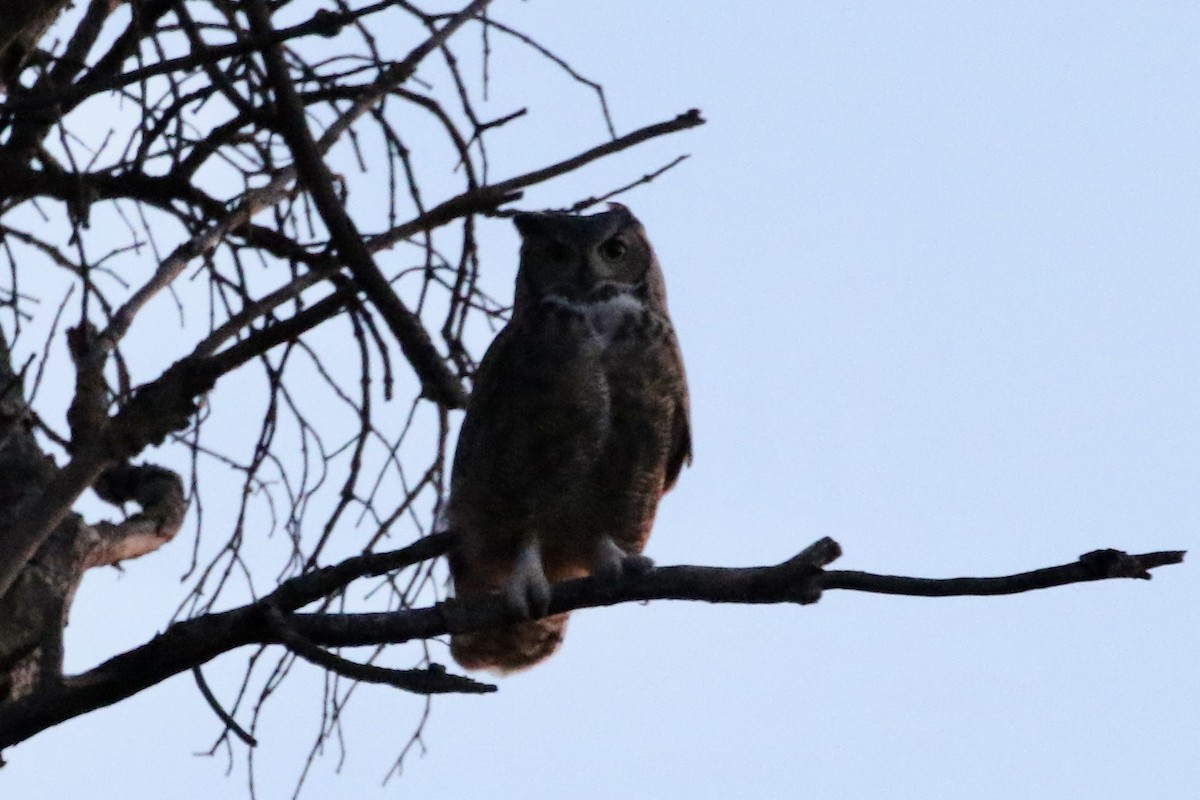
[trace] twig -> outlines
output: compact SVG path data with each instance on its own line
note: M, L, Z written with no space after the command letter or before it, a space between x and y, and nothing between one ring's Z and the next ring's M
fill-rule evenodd
M640 178L627 184L597 197L591 197L578 201L567 210L571 213L575 213L612 198L635 188L640 185L648 184L669 170L686 160L689 156L685 154L679 156L664 166L650 173L644 175Z
M266 610L268 623L273 631L287 648L301 658L315 665L352 680L389 685L410 692L424 695L450 693L485 694L497 691L496 685L483 683L461 676L451 674L438 664L426 669L399 670L354 662L321 649L296 631L278 608L268 604Z
M698 110L692 109L669 120L647 126L555 164L459 195L438 205L416 219L373 237L368 242L368 247L373 250L388 247L421 231L441 225L464 214L468 210L482 210L496 207L519 197L519 190L578 169L598 159L622 151L647 140L702 125L705 121Z
M192 668L193 676L202 696L216 715L220 718L228 730L244 743L251 747L255 747L258 743L256 738L243 729L236 721L221 705L207 683L199 666Z

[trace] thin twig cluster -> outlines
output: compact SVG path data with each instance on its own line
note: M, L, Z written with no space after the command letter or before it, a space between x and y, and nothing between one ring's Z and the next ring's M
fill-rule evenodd
M64 463L4 530L0 597L15 586L87 489L110 484L153 446L162 471L178 470L192 513L192 561L175 619L204 619L217 609L304 575L349 552L371 553L397 540L427 536L446 488L452 410L465 404L481 340L504 321L508 309L484 290L477 255L481 216L502 215L523 190L655 138L703 123L694 111L619 136L602 89L540 41L490 16L488 0L472 0L453 12L430 12L404 1L315 3L298 0L91 0L75 10L38 0L57 21L31 48L4 52L4 102L0 104L0 256L8 269L0 291L6 346L17 358L13 380L25 386L22 413L46 450ZM545 153L542 167L494 178L493 140L507 125L536 124L521 106L491 112L485 101L502 47L527 49L582 86L607 137L582 149ZM220 714L230 721L216 746L225 746L243 716L251 738L262 709L300 656L332 674L313 753L337 733L355 682L403 673L374 663L355 664L303 641L285 616L265 615L269 633L247 657L245 679ZM421 560L405 571L378 573L376 586L353 598L336 586L309 600L319 614L363 603L394 613L442 596L433 561ZM104 564L158 548L179 529L182 502L142 506L151 530L132 547L114 534ZM428 681L475 682L436 675L425 646L406 656ZM99 493L114 503L137 502L150 491L139 483L124 493ZM36 705L67 685L51 682L23 700ZM623 184L622 191L657 178L660 169ZM44 386L75 383L68 397Z

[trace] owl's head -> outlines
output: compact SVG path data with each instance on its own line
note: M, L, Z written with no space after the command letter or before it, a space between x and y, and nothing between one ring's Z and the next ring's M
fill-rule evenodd
M632 294L659 307L665 307L665 289L658 263L641 224L626 207L613 203L608 211L586 216L559 212L519 213L512 218L523 239L514 303L514 316L546 297L557 296L575 303L607 299L617 294Z

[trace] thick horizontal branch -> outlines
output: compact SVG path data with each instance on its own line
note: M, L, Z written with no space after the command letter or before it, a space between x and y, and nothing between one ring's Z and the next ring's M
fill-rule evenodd
M1149 569L1183 562L1183 550L1131 556L1117 550L1101 550L1086 554L1074 563L1005 577L929 579L821 569L841 554L837 543L826 537L780 565L768 567L734 568L690 566L665 567L612 584L589 578L555 584L548 614L650 600L676 600L742 604L815 603L823 591L838 589L884 594L932 597L1001 595L1114 578L1149 578ZM510 611L495 597L448 601L431 608L396 614L314 614L293 616L293 625L307 637L327 647L393 643L488 628L514 621Z
M613 583L587 578L554 584L549 613L659 599L751 604L816 602L822 591L838 589L922 596L952 596L1006 594L1111 578L1148 578L1150 569L1183 562L1183 551L1130 555L1114 550L1097 550L1070 564L1005 577L935 580L822 569L840 555L840 547L832 539L822 539L785 563L773 566L742 568L679 566L661 568ZM280 588L259 603L178 623L148 643L115 657L84 674L0 708L0 748L16 744L53 725L124 699L181 672L187 671L224 653L246 645L284 643L270 616L280 610L290 611L340 589L356 578L406 566L446 553L452 540L446 534L428 538L395 553L366 555L283 582ZM515 621L514 615L498 595L446 601L427 608L372 614L289 614L287 626L311 646L328 647L392 644L497 626Z

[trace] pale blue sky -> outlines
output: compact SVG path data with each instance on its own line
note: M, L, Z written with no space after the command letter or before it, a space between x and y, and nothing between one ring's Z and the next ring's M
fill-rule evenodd
M531 192L522 207L559 206L630 180L687 151L692 159L624 200L645 223L663 264L692 387L696 462L665 501L647 553L663 564L753 565L781 561L820 536L834 536L847 552L838 567L935 577L998 574L1063 563L1100 546L1136 551L1195 548L1200 527L1200 343L1200 7L1192 3L913 3L496 2L493 14L537 35L606 87L619 132L700 107L710 123ZM1161 570L1153 582L1104 582L1007 598L926 600L832 593L812 608L655 603L577 613L562 651L543 666L503 681L496 696L436 698L424 740L429 750L382 790L378 784L414 725L420 704L387 688L365 687L346 724L348 755L339 777L336 752L315 766L303 797L664 797L799 796L857 798L1190 798L1200 795L1200 593L1191 564ZM8 752L0 783L5 797L243 797L244 756L227 779L222 761L197 758L219 729L186 676L115 707L66 724ZM492 103L496 116L528 103L532 113L494 143L492 174L502 178L597 143L605 133L590 97L497 42ZM71 663L78 669L146 638L162 623L189 547L184 543L84 584L73 619ZM302 665L266 721L256 763L260 798L288 797L317 722L318 671ZM484 222L486 278L502 297L510 296L517 238L506 221Z

